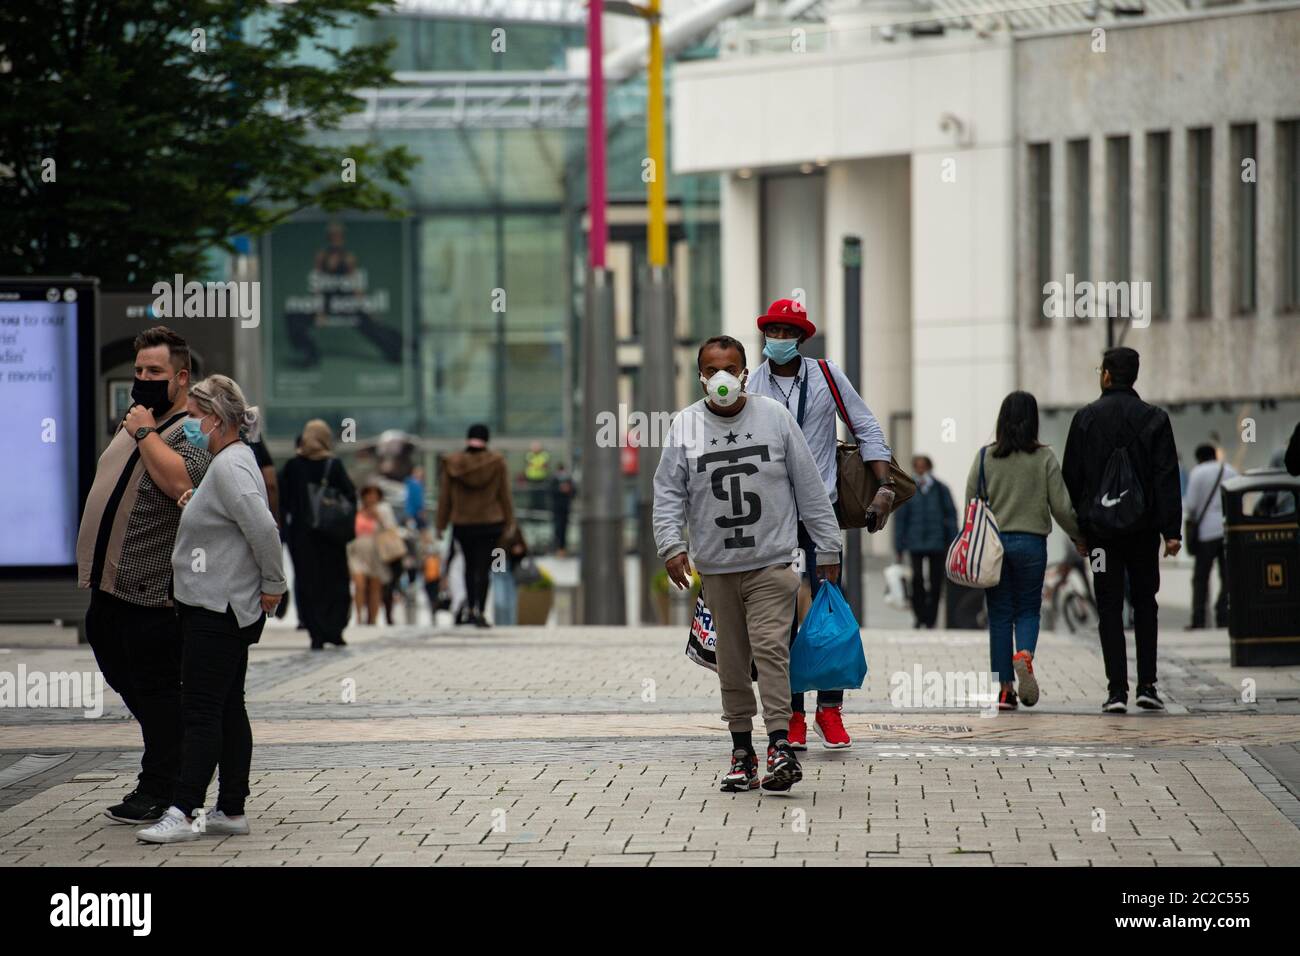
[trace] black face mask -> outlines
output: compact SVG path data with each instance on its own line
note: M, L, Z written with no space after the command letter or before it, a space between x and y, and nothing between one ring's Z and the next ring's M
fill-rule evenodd
M169 411L172 405L172 401L168 396L168 387L171 380L145 380L137 377L134 381L131 397L134 402L148 408L157 418Z

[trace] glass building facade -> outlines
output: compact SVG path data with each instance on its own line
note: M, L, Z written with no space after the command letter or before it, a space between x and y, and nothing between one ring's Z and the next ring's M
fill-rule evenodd
M383 405L364 402L312 411L328 419L355 418L359 441L392 427L412 432L434 447L458 447L470 423L484 422L492 429L493 443L515 462L531 441L542 441L559 461L570 462L582 439L574 430L581 358L578 353L586 266L586 187L585 133L580 124L565 127L509 128L361 129L327 134L324 140L342 145L368 139L384 146L404 145L418 160L405 186L393 187L408 212L409 317L412 400ZM506 25L506 51L494 53L491 23L385 16L328 31L316 41L328 47L391 40L393 71L467 72L564 70L567 50L585 46L585 30L562 26ZM673 212L673 263L688 265L679 280L679 335L684 343L720 329L717 177L669 177L667 188ZM643 160L645 156L645 81L643 75L609 87L607 100L609 200L611 207L642 211L640 225L623 223L610 238L625 241L632 254L622 260L634 289L645 256ZM281 446L300 430L304 415L297 409L269 409L269 433ZM275 288L276 260L264 261L264 279ZM631 296L632 325L625 339L635 336L636 293ZM303 46L304 61L322 58L314 48ZM626 382L635 377L635 368L624 368Z

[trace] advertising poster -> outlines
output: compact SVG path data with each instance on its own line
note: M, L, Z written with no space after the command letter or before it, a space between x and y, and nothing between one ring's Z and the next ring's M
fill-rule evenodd
M275 229L264 243L263 304L267 397L273 407L319 407L325 404L363 406L403 404L412 400L413 380L409 343L411 338L411 307L408 286L408 226L403 221L330 219L289 223Z

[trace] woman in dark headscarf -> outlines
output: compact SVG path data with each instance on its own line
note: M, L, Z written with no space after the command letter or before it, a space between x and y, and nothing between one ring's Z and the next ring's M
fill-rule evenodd
M294 568L298 614L309 632L312 649L317 650L329 644L344 645L343 632L350 615L350 580L345 542L313 531L312 489L323 484L336 489L356 506L356 491L343 466L332 454L332 433L324 420L314 419L305 424L297 455L286 463L280 475L280 503L285 534Z

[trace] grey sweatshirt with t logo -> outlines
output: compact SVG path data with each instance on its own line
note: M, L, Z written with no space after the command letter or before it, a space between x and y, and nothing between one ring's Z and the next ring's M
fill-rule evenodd
M793 416L778 402L764 396L747 394L743 408L731 417L711 412L703 398L685 409L672 422L655 476L653 526L658 554L664 561L686 550L701 575L751 570L794 561L798 545L796 521L802 519L815 545L818 565L839 563L840 532L825 485L806 442Z

